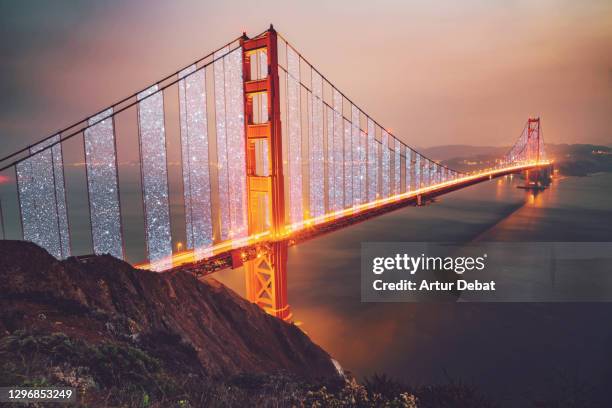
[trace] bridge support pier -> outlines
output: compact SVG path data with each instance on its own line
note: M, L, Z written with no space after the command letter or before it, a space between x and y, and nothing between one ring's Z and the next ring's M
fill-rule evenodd
M256 259L244 263L246 275L246 287L247 299L256 304L268 313L284 320L290 320L292 316L289 305L287 301L287 276L286 272L287 266L287 258L288 242L285 240L272 243L263 253L259 253Z
M247 293L247 299L261 307L268 313L285 320L291 319L291 314L287 299L287 242L282 236L285 226L285 214L281 125L280 116L280 100L278 68L277 34L271 25L269 30L256 38L248 39L245 34L241 40L243 56L243 72L244 92L248 213L249 235L269 231L271 242L266 248L258 253L256 258L244 263ZM254 105L258 107L255 112Z
M545 188L549 186L551 182L552 170L552 166L546 166L538 169L526 170L523 175L526 183L525 187L530 188Z

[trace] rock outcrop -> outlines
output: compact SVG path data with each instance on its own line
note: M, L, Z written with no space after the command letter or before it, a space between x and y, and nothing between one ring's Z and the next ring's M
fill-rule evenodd
M189 368L212 378L225 378L243 373L258 374L271 374L282 372L308 380L337 378L338 374L328 354L314 343L297 327L270 316L213 279L202 281L185 272L158 273L134 269L131 265L106 255L83 259L71 258L60 262L34 244L17 241L0 241L0 334L4 336L19 330L35 331L39 333L63 333L68 337L85 341L89 344L114 343L137 347L158 358L168 367L174 366L183 370Z

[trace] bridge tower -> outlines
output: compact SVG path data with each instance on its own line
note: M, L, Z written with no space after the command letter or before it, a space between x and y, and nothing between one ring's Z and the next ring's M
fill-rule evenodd
M270 314L285 320L290 320L291 314L287 299L287 240L280 238L285 226L285 210L280 109L280 97L278 67L277 34L271 25L269 30L256 38L250 39L244 34L242 39L245 125L248 215L249 235L270 231L271 235L270 243L260 251L255 259L244 262L247 298Z
M543 140L541 135L540 118L529 118L527 124L526 157L527 161L532 162L540 162L543 158ZM524 177L527 184L521 188L534 189L542 189L550 185L552 169L553 168L550 166L524 171Z
M527 160L540 162L540 117L536 118L528 118L527 139Z

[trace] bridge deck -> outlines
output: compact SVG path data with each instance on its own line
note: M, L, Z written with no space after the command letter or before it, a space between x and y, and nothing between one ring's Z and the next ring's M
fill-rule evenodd
M287 240L291 246L349 226L395 210L410 205L416 205L420 195L423 201L491 179L528 170L543 168L550 165L550 161L541 163L521 165L486 171L413 191L403 193L369 203L327 214L322 217L308 219L303 222L288 225L284 233L279 236L272 237L269 232L225 242L207 249L205 257L196 261L194 251L190 250L174 254L171 259L160 261L165 264L173 266L165 271L187 271L200 275L207 275L225 269L240 267L244 261L250 260L255 258L265 251L270 242L283 240ZM135 266L142 269L151 269L154 265L148 263Z

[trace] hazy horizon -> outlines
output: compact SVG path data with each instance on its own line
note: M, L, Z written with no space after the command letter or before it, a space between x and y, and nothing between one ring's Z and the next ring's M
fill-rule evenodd
M8 153L89 115L179 69L246 31L250 36L266 29L271 21L318 69L373 117L411 146L429 147L451 145L508 146L517 138L528 116L541 116L545 140L549 143L579 143L612 145L612 2L595 0L577 4L569 1L509 2L464 1L459 5L446 0L431 3L388 1L376 3L357 1L322 2L318 0L306 3L266 1L256 3L183 1L179 5L153 1L79 3L59 1L42 5L1 3L0 11L0 87L4 96L0 104L1 154Z

